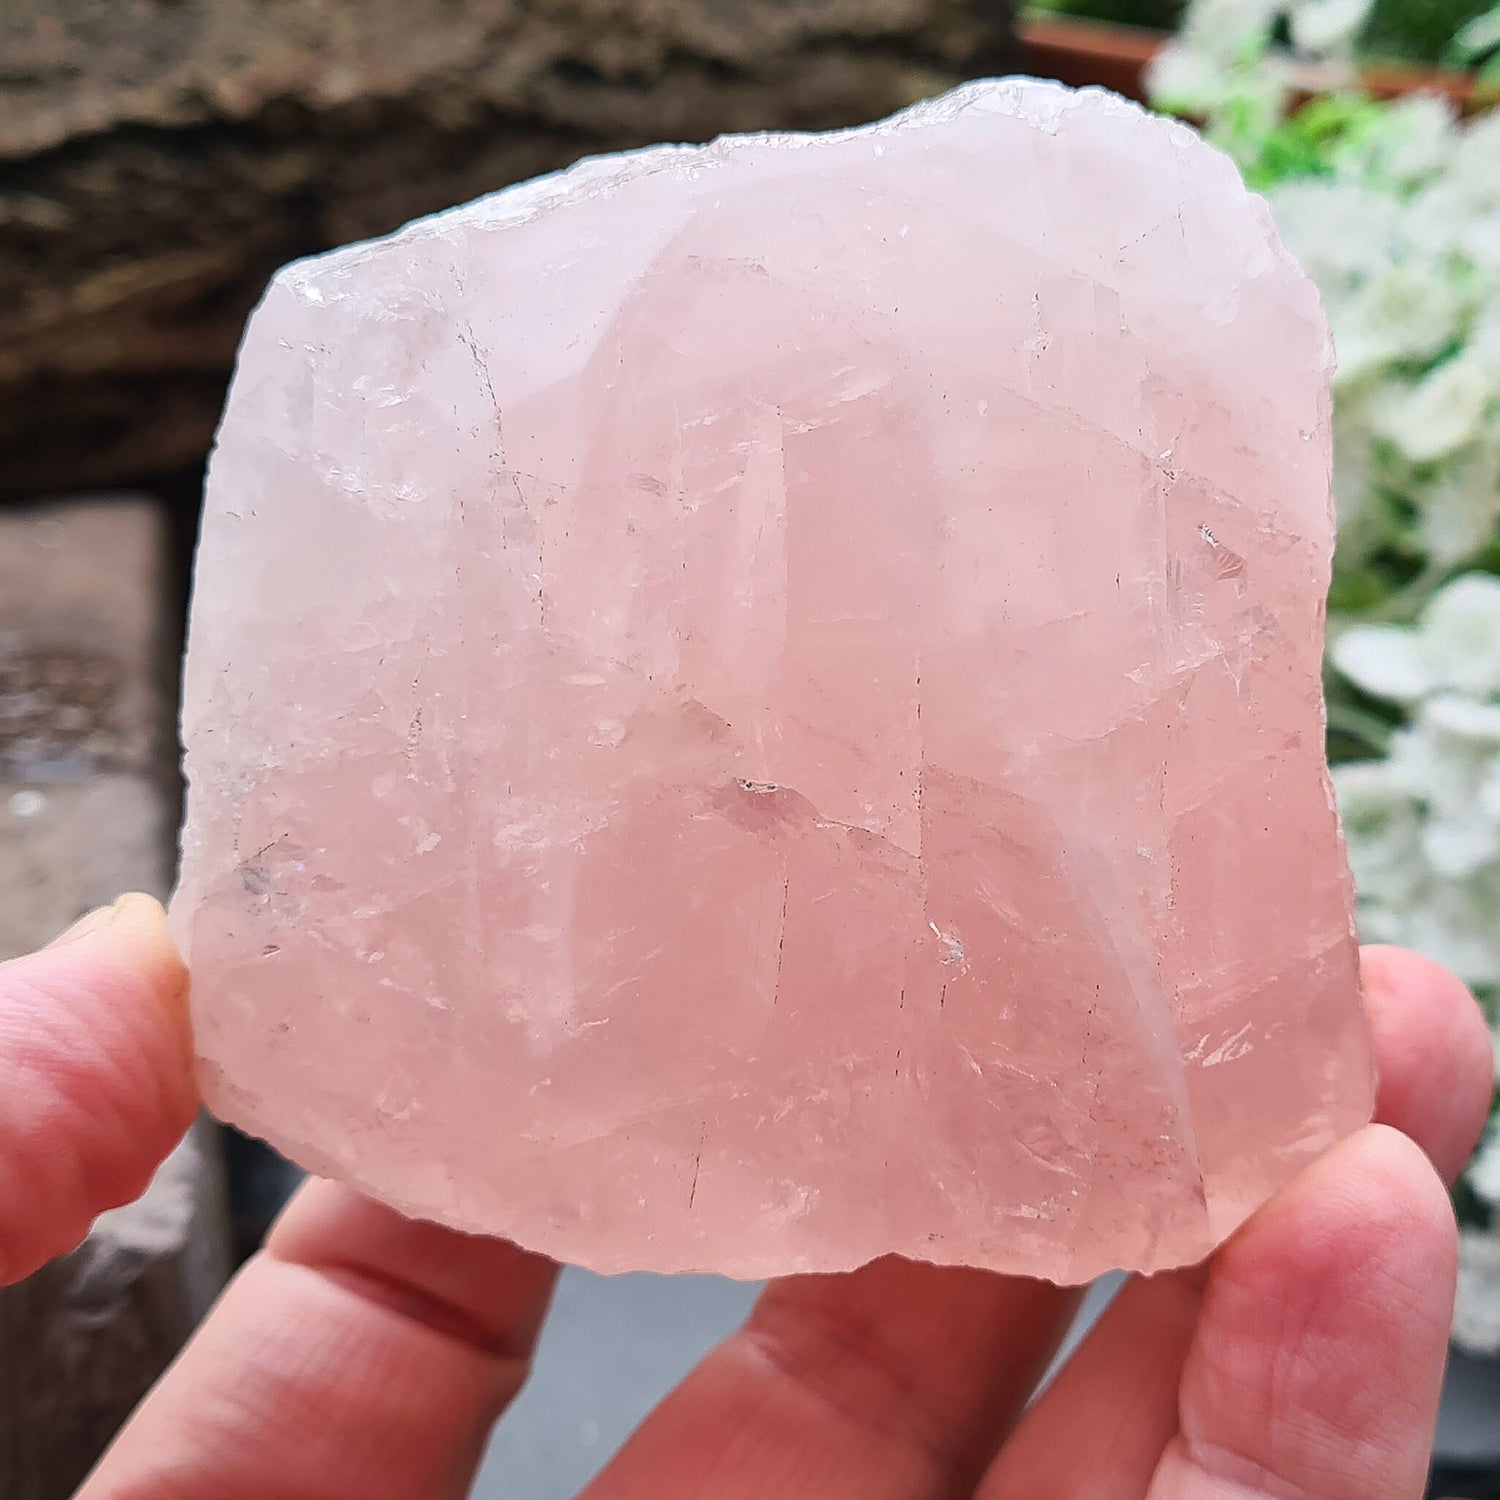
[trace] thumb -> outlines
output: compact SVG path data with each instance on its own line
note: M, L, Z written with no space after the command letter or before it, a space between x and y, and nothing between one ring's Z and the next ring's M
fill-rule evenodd
M1375 1124L1340 1143L1261 1209L1214 1258L1179 1392L1179 1431L1162 1459L1147 1500L1269 1500L1273 1497L1316 1497L1320 1500L1417 1500L1424 1492L1445 1359L1454 1292L1456 1231L1446 1190L1420 1147L1391 1128Z
M192 1120L196 1108L186 1007L187 973L171 942L161 906L147 895L125 895L111 907L91 913L44 950L0 965L0 1285L19 1279L82 1240L97 1213L136 1198Z

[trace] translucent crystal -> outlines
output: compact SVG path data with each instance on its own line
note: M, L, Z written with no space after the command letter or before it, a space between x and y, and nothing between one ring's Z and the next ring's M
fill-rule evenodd
M281 272L250 325L210 474L187 671L188 826L174 919L189 952L206 1095L219 1114L404 1209L606 1270L703 1268L741 1276L849 1267L885 1251L1078 1281L1111 1266L1153 1269L1198 1259L1306 1162L1367 1116L1372 1096L1345 865L1323 763L1319 661L1331 546L1326 333L1317 298L1228 161L1189 132L1104 94L1018 80L974 85L866 129L825 136L756 136L597 160Z

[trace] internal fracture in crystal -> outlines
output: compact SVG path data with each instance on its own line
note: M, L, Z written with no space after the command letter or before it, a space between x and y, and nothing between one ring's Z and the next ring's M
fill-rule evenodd
M1198 1259L1311 1158L1368 1116L1372 1093L1344 861L1323 762L1320 657L1331 542L1326 330L1316 294L1227 160L1188 131L1103 94L1017 80L973 85L866 129L825 136L758 136L602 158L280 272L249 327L210 474L192 620L184 727L191 791L175 923L189 953L204 1084L213 1109L300 1160L413 1212L601 1269L714 1270L745 1277L850 1267L886 1251L1079 1282L1113 1265L1150 1270Z

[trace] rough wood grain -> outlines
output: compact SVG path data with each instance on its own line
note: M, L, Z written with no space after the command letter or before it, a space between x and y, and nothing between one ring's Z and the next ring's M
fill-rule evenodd
M175 641L176 589L169 581L165 521L157 505L138 497L115 497L0 512L0 959L43 943L82 912L132 887L164 895L170 880L177 795L173 780L171 656ZM0 1495L6 1500L58 1500L70 1494L118 1425L181 1343L224 1279L224 1214L213 1136L195 1131L160 1171L141 1201L100 1217L85 1244L18 1286L0 1291Z
M702 140L724 130L830 126L870 119L966 77L1012 66L1006 0L417 0L7 0L0 10L0 497L70 485L111 483L202 461L243 319L274 266L297 255L373 233L596 151L662 139Z

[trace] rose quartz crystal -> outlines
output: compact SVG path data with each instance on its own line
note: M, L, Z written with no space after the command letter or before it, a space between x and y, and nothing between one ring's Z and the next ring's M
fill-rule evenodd
M1368 1116L1372 1093L1344 861L1323 762L1319 659L1331 540L1325 326L1316 296L1227 160L1184 129L1104 94L1011 80L974 85L870 128L821 137L759 136L603 158L281 272L251 323L211 469L193 612L184 725L191 790L175 924L189 951L204 1088L217 1113L403 1209L609 1271L711 1269L742 1277L851 1267L885 1251L1079 1282L1110 1266L1156 1269L1200 1258L1302 1165Z

